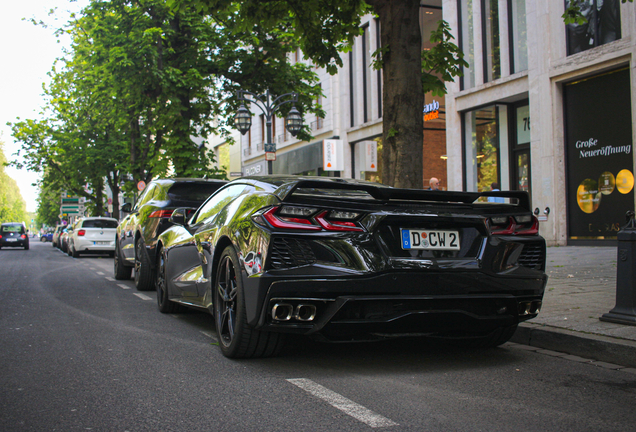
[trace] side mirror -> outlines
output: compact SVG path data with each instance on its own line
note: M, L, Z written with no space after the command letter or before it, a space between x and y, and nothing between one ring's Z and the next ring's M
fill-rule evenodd
M130 213L131 211L131 207L132 207L131 203L124 203L120 208L121 211L123 212Z
M177 225L185 226L187 218L188 210L187 208L178 208L173 211L173 212L169 219L169 221Z

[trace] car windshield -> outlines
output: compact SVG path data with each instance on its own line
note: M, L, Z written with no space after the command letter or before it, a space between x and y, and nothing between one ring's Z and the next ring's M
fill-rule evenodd
M23 231L23 226L21 225L2 225L1 228L1 232L8 233L22 233Z
M175 183L169 190L168 195L171 200L184 201L204 201L217 190L225 184L221 183L189 183Z
M92 220L87 220L83 221L82 226L84 228L117 228L118 223L114 220L102 219L94 219Z

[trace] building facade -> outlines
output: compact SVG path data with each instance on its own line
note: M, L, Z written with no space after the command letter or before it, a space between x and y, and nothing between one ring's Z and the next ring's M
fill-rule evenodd
M381 155L382 147L382 71L373 68L373 54L380 45L380 22L370 13L361 20L362 34L355 39L352 51L342 54L343 67L334 75L329 75L323 68L316 68L324 96L318 102L323 108L326 114L323 119L309 113L303 121L310 126L314 139L310 142L301 142L284 130L284 118L276 118L272 125L274 140L277 147L276 160L272 165L274 174L294 174L338 176L376 181L381 181L382 169ZM446 172L446 134L444 118L444 98L433 98L430 94L425 96L426 104L436 108L426 117L424 145L424 183L428 184L429 177L438 177L444 190L448 182ZM265 118L256 107L252 106L252 126L249 132L241 138L242 171L244 175L267 174L267 167L264 151L266 136ZM442 0L422 0L420 17L423 39L422 50L430 49L429 35L437 26L437 22L442 19ZM324 149L324 140L336 140L338 146L336 171L327 166ZM290 53L290 62L307 62L300 52Z
M565 25L562 18L567 2L560 0L443 0L443 17L453 28L455 37L469 64L462 77L447 85L446 108L447 163L450 189L472 191L490 190L492 182L499 182L501 189L525 190L530 193L532 205L540 219L541 233L551 245L582 244L600 245L614 242L617 231L624 225L626 212L634 209L634 158L633 153L635 112L632 107L636 94L636 79L634 75L636 48L636 5L615 0L584 0L582 10L588 21L585 25Z

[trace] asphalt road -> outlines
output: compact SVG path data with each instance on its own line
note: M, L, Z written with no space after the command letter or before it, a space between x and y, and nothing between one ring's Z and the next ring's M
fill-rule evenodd
M525 350L521 345L509 344L490 350L466 350L437 346L414 338L371 344L323 344L300 338L290 343L280 358L236 361L225 359L215 345L213 319L205 313L193 312L166 316L157 311L154 292L137 293L132 282L112 280L112 258L87 256L73 259L46 244L33 241L30 250L0 249L0 431L372 431L634 431L636 423L636 374L623 370L614 370Z

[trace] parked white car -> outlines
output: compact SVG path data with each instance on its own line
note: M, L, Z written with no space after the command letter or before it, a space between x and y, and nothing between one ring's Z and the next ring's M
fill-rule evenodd
M107 253L112 257L114 254L115 249L116 229L118 225L118 221L114 218L100 217L88 217L82 219L74 225L73 230L69 232L68 243L68 256L78 257L80 254L93 253Z

